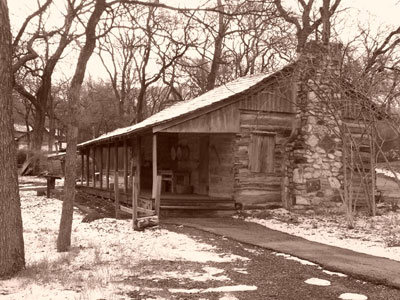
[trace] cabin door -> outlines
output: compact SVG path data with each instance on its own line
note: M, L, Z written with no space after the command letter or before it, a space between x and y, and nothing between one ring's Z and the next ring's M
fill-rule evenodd
M200 136L200 143L199 164L199 188L198 193L204 195L208 195L209 189L209 136L207 135L203 135L205 136Z

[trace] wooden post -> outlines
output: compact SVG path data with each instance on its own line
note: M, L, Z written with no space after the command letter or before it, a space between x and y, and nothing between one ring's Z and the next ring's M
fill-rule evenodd
M114 159L114 171L118 172L117 171L119 170L118 165L118 142L116 142L115 146L114 150L115 148Z
M89 186L90 176L90 160L89 162L90 154L90 148L88 148L88 150L86 152L86 185Z
M132 206L133 214L132 212L133 224L133 229L136 230L138 229L137 224L137 205L140 193L141 187L140 188L141 180L141 139L140 137L136 137L135 142L136 140L136 149L135 153L136 167L135 175L133 177L132 184L133 182L132 189Z
M123 145L123 155L124 153L123 159L124 167L123 171L124 181L124 192L127 193L128 191L128 153L127 140L125 137Z
M374 128L372 128L369 136L370 142L370 160L371 186L371 195L372 199L371 204L371 214L372 216L376 216L376 209L375 190L376 186L375 169L376 168L375 161L376 154L375 153L375 142L376 138Z
M134 230L138 227L136 227L137 221L137 212L138 194L138 188L136 178L136 176L132 176L132 220L133 222L132 227Z
M118 142L115 143L114 152L114 174L117 173L119 168L118 167ZM114 189L116 184L114 180ZM115 175L114 178L115 180Z
M107 153L106 170L106 187L108 191L110 188L109 180L110 174L110 167L111 157L110 153L111 149L111 144L109 143L107 147Z
M103 186L103 146L100 146L100 167L99 174L100 172L99 177L100 187L102 190Z
M45 178L47 179L46 188L47 186L46 193L46 197L48 198L52 197L51 196L52 182L51 183L52 178L50 177Z
M115 218L118 219L119 217L119 194L118 177L119 175L117 169L114 174L114 188L115 206Z
M155 199L156 197L157 189L156 191L157 185L156 187L157 175L157 135L155 134L153 134L153 138L152 161L153 172L152 191L152 198Z
M156 214L159 218L160 212L160 208L161 190L161 182L162 178L161 175L159 175L157 176L156 185L156 191L155 204L155 208Z
M93 152L92 165L92 169L93 183L93 187L96 187L96 180L95 171L96 167L95 169L96 161L95 157L96 155L96 147L93 147Z
M83 186L84 170L84 152L82 151L80 152L81 156L81 186Z

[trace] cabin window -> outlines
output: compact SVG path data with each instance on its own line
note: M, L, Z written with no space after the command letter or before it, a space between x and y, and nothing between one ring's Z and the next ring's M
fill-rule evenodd
M275 133L252 133L251 136L249 150L249 169L251 172L264 173L270 173L274 172L274 164L275 142Z

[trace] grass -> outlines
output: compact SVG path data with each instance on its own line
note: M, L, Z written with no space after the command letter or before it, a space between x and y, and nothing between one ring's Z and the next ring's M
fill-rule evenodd
M385 244L386 247L400 247L400 218L397 216L391 216L385 220L383 228L386 230L383 234L383 240Z
M400 247L400 237L399 235L395 233L392 233L388 236L384 237L384 242L387 248L388 247Z

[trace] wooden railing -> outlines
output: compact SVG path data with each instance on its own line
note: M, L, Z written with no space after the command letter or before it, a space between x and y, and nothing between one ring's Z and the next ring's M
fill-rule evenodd
M160 206L161 190L161 176L157 176L156 185L156 194L155 198L145 199L147 198L141 198L140 195L139 180L133 176L132 179L132 207L127 207L120 204L119 199L118 176L118 171L115 177L114 191L115 195L115 214L116 218L119 218L119 214L121 211L132 215L133 229L136 230L141 230L147 227L159 225Z

